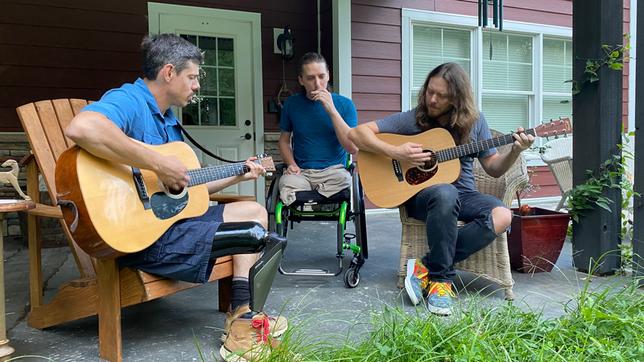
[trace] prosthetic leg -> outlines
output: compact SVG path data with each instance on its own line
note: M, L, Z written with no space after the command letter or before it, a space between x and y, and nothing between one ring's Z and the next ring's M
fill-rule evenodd
M214 237L211 257L216 258L221 256L239 254L249 254L262 252L261 256L251 268L249 276L250 294L250 308L254 311L258 312L262 311L276 273L280 264L284 249L286 245L286 239L273 232L266 231L259 223L249 221L247 222L227 222L220 225Z

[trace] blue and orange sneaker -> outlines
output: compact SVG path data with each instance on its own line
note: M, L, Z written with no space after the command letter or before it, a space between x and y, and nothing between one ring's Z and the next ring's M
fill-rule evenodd
M417 305L424 297L424 293L429 283L428 270L421 261L420 259L408 259L407 264L407 270L405 280L405 289L413 305Z
M452 289L452 282L429 282L429 293L427 299L427 308L432 313L443 316L448 316L452 314L452 306L455 295Z

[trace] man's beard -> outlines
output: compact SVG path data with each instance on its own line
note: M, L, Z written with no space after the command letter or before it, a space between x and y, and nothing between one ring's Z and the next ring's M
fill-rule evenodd
M428 113L428 118L429 118L444 127L446 127L450 126L451 117L450 116L454 109L453 107L448 107L448 109L441 113L435 116Z

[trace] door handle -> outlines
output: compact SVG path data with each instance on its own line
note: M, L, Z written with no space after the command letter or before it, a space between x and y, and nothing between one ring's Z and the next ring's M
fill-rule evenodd
M246 135L240 136L240 139L250 140L252 139L252 135L249 133L244 134Z

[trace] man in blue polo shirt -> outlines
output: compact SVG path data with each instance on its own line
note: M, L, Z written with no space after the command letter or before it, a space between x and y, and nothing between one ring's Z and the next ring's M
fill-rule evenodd
M288 98L281 111L279 149L287 168L280 180L279 186L281 199L288 206L295 200L295 192L300 191L317 190L321 195L328 197L350 186L352 178L344 166L348 152L352 154L357 152L357 148L348 138L349 130L357 125L357 113L353 102L348 98L328 91L329 72L326 61L320 54L311 52L306 54L300 59L298 69L298 80L304 91Z
M145 38L142 43L144 78L109 91L99 101L87 106L72 121L65 131L66 135L82 148L99 157L138 168L152 170L166 187L177 191L187 187L189 179L186 166L177 158L171 155L163 155L143 146L134 140L154 145L183 140L177 121L170 106L185 107L199 89L199 67L204 56L196 46L174 34L162 34ZM216 233L222 222L237 222L236 226L261 224L265 228L267 224L267 211L258 203L245 201L210 207L204 215L176 222L150 247L140 252L126 255L120 259L120 264L135 267L145 271L175 279L198 283L207 282L217 256L230 255L230 249L239 254L241 245L225 245ZM224 331L225 341L220 350L222 358L239 360L238 355L249 361L260 359L259 352L269 341L267 333L275 337L285 332L288 323L284 317L273 318L261 313L257 314L250 311L249 271L257 259L256 249L250 245L246 254L233 255L234 272L232 286L232 308L227 316ZM255 180L265 169L250 159L245 162L250 171L245 174L207 183L210 194L216 192L230 185L247 180Z

